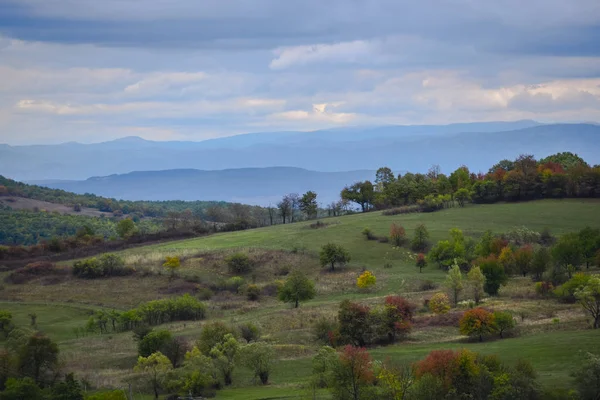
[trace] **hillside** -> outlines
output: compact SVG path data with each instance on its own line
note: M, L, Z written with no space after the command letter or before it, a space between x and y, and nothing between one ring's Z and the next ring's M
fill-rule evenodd
M338 200L342 188L355 182L374 178L375 171L323 172L310 171L298 168L273 167L271 168L249 168L214 171L188 170L148 171L101 177L95 177L82 181L36 182L37 184L81 194L92 193L101 196L126 200L136 200L157 201L174 200L193 201L198 200L231 202L264 206L275 205L285 194L295 192L301 194L309 190L317 191L319 203L326 204Z
M399 171L425 172L432 164L439 164L443 170L453 170L464 164L474 171L485 171L489 166L490 160L511 159L519 154L528 153L540 158L556 152L569 151L576 153L593 164L600 163L600 126L588 124L567 124L539 125L533 122L515 123L462 124L446 126L422 126L363 128L352 128L314 132L301 135L297 132L278 134L271 133L247 135L202 142L152 142L137 138L88 145L73 143L59 145L17 146L0 146L0 171L7 176L21 180L79 180L91 177L128 173L134 171L150 171L174 169L211 169L258 168L280 166L303 168L315 171L339 171L374 170L381 167L382 159L392 169ZM251 184L260 184L258 179Z
M588 328L588 319L578 306L537 295L530 277L512 276L497 296L490 296L485 303L486 308L511 311L517 320L517 331L507 339L487 339L482 345L459 335L455 322L441 323L421 304L442 288L447 273L431 263L420 273L414 265L413 253L405 246L399 248L376 240L366 240L362 232L366 226L378 237L387 237L392 223L402 225L411 239L418 224L424 224L429 231L431 244L449 238L449 229L460 228L468 238L478 241L487 229L501 235L523 226L538 233L546 228L557 237L589 226L600 227L600 201L567 199L488 205L472 205L435 212L388 216L375 212L323 219L318 227L311 221L228 233L127 250L120 253L127 265L136 268L135 275L100 279L80 279L70 276L38 277L22 284L5 283L0 300L20 302L1 304L24 322L31 312L39 314L38 326L58 341L66 360L65 366L98 387L126 387L123 378L130 376L137 357L136 344L129 332L75 334L71 329L84 326L89 316L84 310L126 310L147 301L189 293L200 297L212 290L212 297L206 300L209 320L235 325L251 322L259 326L262 337L275 346L277 354L268 386L255 385L249 371L241 366L235 368L232 387L217 392L217 399L301 398L310 391L311 360L320 346L314 340L313 328L318 320L335 318L341 300L348 299L375 308L390 294L402 295L419 306L414 326L408 336L395 344L368 348L374 359L410 363L423 358L432 350L465 348L485 354L497 354L501 361L513 365L523 357L531 361L543 388L558 391L572 387L573 381L569 374L582 363L582 352L600 347L600 336ZM316 297L294 310L279 302L267 288L288 277L289 269L299 269L316 282ZM220 289L233 276L227 269L226 257L236 252L247 254L254 262L252 272L241 276L248 283L254 282L264 289L258 301L248 300L244 291ZM332 273L321 267L317 255L321 246L328 242L339 243L348 250L352 259L349 264ZM207 321L181 321L163 325L155 329L167 329L187 342L196 341ZM368 291L356 288L356 279L363 269L371 270L377 278L377 285ZM161 271L164 257L181 256L182 264L173 280ZM469 308L465 304L451 311L447 318L452 318ZM318 398L330 399L328 390L317 390ZM586 272L599 273L594 266ZM466 291L462 298L469 299Z

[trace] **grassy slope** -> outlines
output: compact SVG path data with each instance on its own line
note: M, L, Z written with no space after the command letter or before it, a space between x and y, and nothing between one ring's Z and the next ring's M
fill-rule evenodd
M365 240L360 233L367 226L380 236L386 235L392 222L404 225L410 238L415 226L423 222L430 231L432 242L445 238L450 228L459 227L468 235L477 236L487 229L500 233L521 225L538 231L547 227L556 235L577 230L587 225L600 226L600 201L546 200L527 203L470 206L463 209L452 209L430 214L412 214L387 217L378 212L326 219L329 226L319 229L310 229L307 222L238 232L218 234L213 236L127 250L126 256L148 255L159 263L165 254L186 254L223 249L246 248L284 249L303 248L309 253L316 254L321 245L329 241L342 244L349 249L353 259L349 270L353 274L364 266L374 271L378 278L378 290L363 296L352 291L342 293L335 290L324 292L294 312L273 300L265 299L243 313L231 312L220 317L232 322L257 321L280 343L308 343L310 318L324 312L334 312L340 298L366 298L378 302L377 297L401 290L400 283L403 279L410 283L418 279L443 280L444 273L431 265L420 275L405 250L393 249L391 245ZM500 354L509 363L520 357L528 358L539 371L544 384L566 384L570 369L578 363L580 349L600 348L600 336L591 331L552 332L481 344L467 344L454 342L432 343L447 339L435 337L436 331L426 331L419 335L433 335L426 343L404 344L372 350L377 359L389 357L410 363L436 348L472 347L478 351ZM38 325L59 341L66 357L81 363L84 369L93 374L99 368L108 385L113 384L129 372L135 357L135 346L130 333L75 339L69 333L74 327L83 325L87 317L84 308L10 303L4 302L0 307L10 309L19 323L29 325L28 313L35 311L38 315ZM147 297L157 296L160 285L165 285L166 277L139 277L134 279L87 281L75 298L61 300L60 291L68 292L75 289L68 283L41 294L23 287L28 293L10 291L18 288L7 285L5 298L39 301L71 301L77 303L100 304L101 295L123 304L120 308L127 308ZM310 374L310 358L299 354L279 359L273 375L273 385L265 388L233 388L219 393L219 398L253 399L262 398L283 398L297 391L288 386L304 380ZM192 339L197 337L201 323L188 323L174 328L176 332ZM212 274L201 265L193 264L184 268L185 273ZM245 387L250 380L248 373L240 369L238 382ZM326 281L337 279L336 275L322 274L319 279ZM385 259L392 261L393 269L383 269ZM120 283L130 296L114 289ZM283 329L284 325L298 325L300 320L300 327ZM507 298L501 301L515 301Z

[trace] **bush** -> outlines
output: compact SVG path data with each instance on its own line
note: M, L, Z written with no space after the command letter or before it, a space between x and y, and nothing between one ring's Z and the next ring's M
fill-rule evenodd
M229 269L230 273L235 274L244 274L248 273L252 270L253 264L250 258L246 254L240 253L235 253L225 259Z
M440 292L432 296L428 303L428 306L431 311L436 314L442 314L447 313L450 309L450 301L448 297L445 293Z
M377 236L375 236L370 228L364 228L362 232L362 235L368 240L377 240Z
M138 346L138 355L143 357L147 357L153 353L159 351L164 354L163 350L173 339L171 332L167 330L161 330L157 331L152 331L145 335L145 337L139 341Z
M201 302L188 294L176 298L155 300L142 304L137 308L121 314L121 321L126 327L132 324L135 326L142 322L148 325L153 326L175 321L198 320L204 319L206 315L206 306Z
M91 258L75 262L73 266L73 274L79 278L92 279L113 276L124 276L133 274L135 270L124 265L124 260L120 257L114 254L104 254L99 259L95 258Z
M245 292L248 300L253 301L257 301L259 298L261 293L261 289L256 285L255 284L251 284L246 287L246 288Z
M556 289L554 290L554 294L560 299L564 302L568 303L572 303L576 302L575 292L579 289L587 284L592 276L581 273L575 273L571 279Z
M236 330L230 326L218 321L213 321L215 322L210 322L204 325L201 331L200 336L197 342L197 346L202 354L209 354L213 347L217 344L223 342L225 336L229 334L236 336L237 334Z
M99 393L91 395L87 395L84 400L128 400L126 395L124 391L122 390L116 390L108 392L100 393Z
M243 286L245 282L243 278L238 276L234 276L236 277L229 278L225 283L225 289L230 291L234 293L237 293L242 286Z
M538 295L546 297L548 296L553 292L554 288L552 282L546 281L535 282L535 290Z
M390 239L395 246L399 247L403 245L406 241L406 234L405 229L401 226L394 224L392 224L390 228Z
M91 279L99 278L104 276L104 272L101 266L99 261L95 258L87 259L75 262L73 266L73 275L74 275L80 278Z
M322 344L333 345L332 338L335 334L338 329L338 325L335 320L328 319L324 317L322 317L314 324L313 329L313 334L317 342Z
M376 282L376 278L374 274L369 271L364 271L357 279L357 287L361 289L367 289L372 287L375 286Z
M214 294L214 293L210 288L204 287L200 287L198 290L196 295L198 299L203 300L210 300Z
M260 337L260 330L257 325L250 322L238 325L238 329L240 333L241 337L249 343L255 341L257 341Z

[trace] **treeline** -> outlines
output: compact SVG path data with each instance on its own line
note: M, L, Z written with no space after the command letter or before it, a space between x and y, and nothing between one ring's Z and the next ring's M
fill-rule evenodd
M559 198L572 197L589 198L600 197L600 165L592 167L577 155L567 152L553 155L537 161L532 155L521 155L515 161L503 160L491 167L487 173L474 173L465 166L460 167L449 175L442 174L437 166L432 167L427 174L411 173L395 176L390 168L384 167L377 171L374 183L370 181L358 182L343 189L341 193L341 199L357 204L363 211L415 205L419 207L403 211L434 211L441 208L456 205L462 206L469 201L476 203L492 203L500 201L520 201L547 198Z

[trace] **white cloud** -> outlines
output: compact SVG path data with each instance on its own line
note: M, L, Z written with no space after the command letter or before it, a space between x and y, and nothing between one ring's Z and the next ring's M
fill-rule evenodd
M196 72L192 73L186 72L182 72L162 73L158 72L149 74L143 78L143 79L125 87L124 91L128 94L143 95L158 95L167 90L174 88L181 88L204 80L208 78L207 74L203 72Z
M376 51L376 44L367 41L357 40L359 41L346 42L331 44L321 44L279 48L274 51L276 58L271 61L270 66L271 69L282 69L294 66L300 66L313 63L326 62L332 62L355 63L363 61L372 53Z

